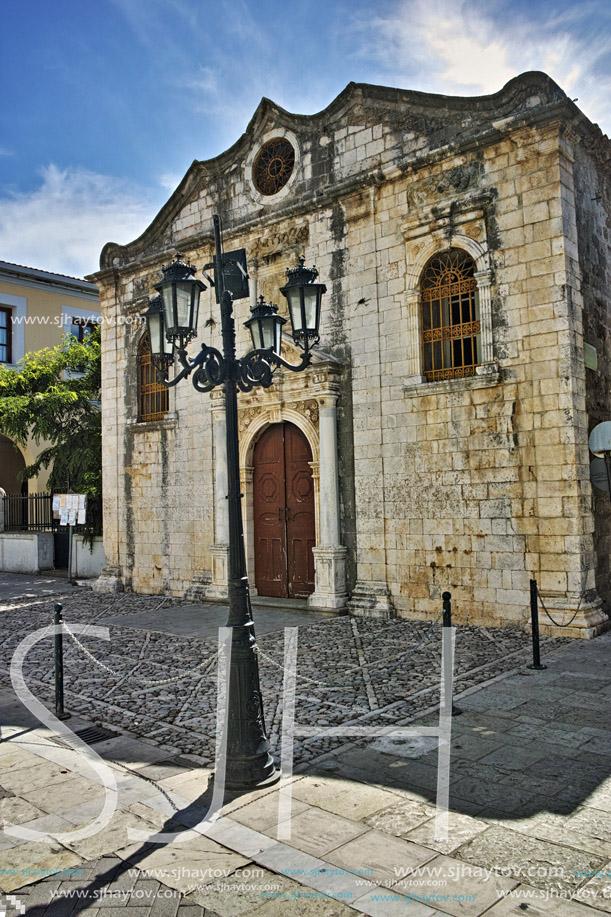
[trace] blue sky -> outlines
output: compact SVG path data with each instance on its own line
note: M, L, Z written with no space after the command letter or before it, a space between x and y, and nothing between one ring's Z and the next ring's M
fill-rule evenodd
M96 269L102 245L107 241L127 242L141 234L194 159L204 159L222 152L240 136L263 95L290 110L308 114L325 107L350 80L462 95L496 92L513 75L528 69L545 69L606 133L611 133L611 3L607 0L578 3L561 0L309 0L222 0L2 0L0 7L0 259L80 275Z

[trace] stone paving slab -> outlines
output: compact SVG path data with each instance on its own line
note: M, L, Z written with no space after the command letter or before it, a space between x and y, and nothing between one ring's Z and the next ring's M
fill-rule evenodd
M63 596L70 596L76 591L76 587L70 586L65 578L47 576L43 574L35 576L0 572L0 595L4 603L8 604L12 601L20 602L53 596L55 600L59 600Z
M265 796L237 809L231 813L234 820L255 830L269 833L277 827L279 819L278 805L271 802L269 797ZM308 810L309 806L298 798L293 798L291 811L294 816Z
M601 911L572 900L550 896L546 890L536 888L520 883L513 888L508 895L495 904L486 914L492 917L524 917L525 913L531 917L540 917L538 915L559 914L563 917L594 917L597 913L600 917Z
M350 819L346 819L314 807L310 807L291 818L291 835L287 843L307 853L317 856L323 856L346 842L369 831L364 825Z
M347 781L336 778L328 778L316 776L306 780L297 780L292 787L292 794L294 799L331 813L358 821L375 812L397 801L397 797L392 793L372 786L360 785L358 794L354 792L354 785L351 781Z
M345 869L359 869L373 881L390 886L397 881L396 865L400 864L402 868L414 869L433 859L435 854L430 848L426 848L372 829L366 834L339 846L327 855L326 859L335 866Z
M595 876L577 891L575 895L575 899L587 904L594 903L596 907L605 911L611 913L611 861L609 861L599 870L597 870Z
M268 900L282 900L286 907L296 899L296 894L301 888L298 883L285 876L279 875L257 866L249 865L234 872L227 878L214 880L202 888L189 894L184 901L201 905L208 911L222 913L224 917L242 917L260 909Z
M202 917L209 912L193 900L188 902L180 892L148 878L144 873L113 856L103 856L88 863L68 880L56 877L20 888L17 897L29 917L62 917L83 912L89 916L100 914L110 917L114 914L131 917Z
M65 841L65 846L86 860L91 860L100 855L119 852L134 845L128 834L130 829L137 830L149 835L155 834L158 829L152 821L140 817L128 809L116 811L108 825L93 836L73 841L69 840Z
M132 864L145 871L149 875L166 885L187 894L195 889L215 880L220 875L229 875L237 869L246 866L249 860L229 850L207 837L199 836L181 844L169 845L155 845L151 850L132 854L129 859Z
M459 859L443 856L438 856L431 860L423 867L414 871L411 875L395 883L391 889L416 898L420 897L437 909L454 917L476 917L486 910L518 884L515 880L492 874L487 874L480 868L473 869Z
M436 849L443 853L448 854L454 852L466 842L481 834L488 827L486 823L466 815L452 811L448 812L448 839L440 839L435 836L435 819L432 818L406 834L401 835L412 842Z
M502 862L504 871L517 879L526 878L529 884L539 888L572 891L582 885L582 876L601 869L605 864L604 859L588 852L525 835L499 825L490 827L455 852L459 858L476 866L492 869Z

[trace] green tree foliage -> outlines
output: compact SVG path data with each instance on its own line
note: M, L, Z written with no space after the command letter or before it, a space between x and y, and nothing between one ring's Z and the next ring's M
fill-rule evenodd
M93 517L101 499L101 426L100 395L101 379L100 332L98 327L84 343L80 343L71 335L66 335L62 345L27 354L20 362L17 371L0 366L0 432L22 445L31 437L37 445L44 444L35 461L25 469L24 478L33 478L41 469L52 466L48 485L54 490L87 494ZM88 511L88 529L99 530L102 520L91 518Z

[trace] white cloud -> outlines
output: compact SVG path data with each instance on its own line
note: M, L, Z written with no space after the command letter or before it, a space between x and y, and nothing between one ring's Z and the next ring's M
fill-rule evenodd
M603 29L592 32L597 19L590 4L566 12L544 15L536 3L524 14L487 0L400 0L386 13L358 26L368 33L360 55L370 57L373 51L384 71L384 79L408 87L449 94L493 93L499 90L511 77L528 70L544 70L571 96L578 96L580 107L606 130L611 130L611 101L597 68L611 47L611 43Z
M184 176L182 173L172 172L167 172L160 175L158 180L160 187L171 194L175 191Z
M126 243L138 237L150 222L159 208L157 201L152 201L152 194L118 179L82 169L60 169L52 164L43 169L41 184L34 191L5 194L0 201L0 251L2 259L75 276L82 276L98 268L101 249L107 241Z

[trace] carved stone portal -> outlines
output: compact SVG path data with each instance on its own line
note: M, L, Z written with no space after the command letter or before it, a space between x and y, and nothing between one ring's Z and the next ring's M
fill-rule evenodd
M346 590L346 548L341 545L336 409L339 390L338 380L340 365L321 354L316 354L311 367L296 380L290 373L282 373L273 388L242 397L239 414L240 462L247 564L252 594L256 595L254 583L253 453L255 445L264 430L273 424L284 421L292 422L304 433L312 452L312 474L315 490L316 544L313 550L315 565L315 590L308 600L308 605L314 609L336 611L344 607L348 598ZM206 598L218 600L227 598L228 528L226 492L227 488L224 406L222 398L215 393L212 405L214 450L215 542L211 549L211 582L206 588Z

